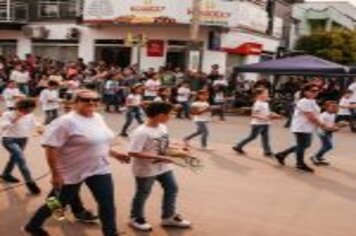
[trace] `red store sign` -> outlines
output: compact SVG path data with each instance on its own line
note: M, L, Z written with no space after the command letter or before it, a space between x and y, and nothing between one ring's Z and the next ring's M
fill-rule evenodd
M164 41L162 40L149 40L147 43L147 56L150 57L163 57L164 55Z

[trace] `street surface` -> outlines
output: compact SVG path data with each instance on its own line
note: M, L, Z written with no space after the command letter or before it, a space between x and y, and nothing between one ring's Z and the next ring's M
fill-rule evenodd
M160 204L162 193L157 183L147 205L147 220L155 227L152 233L138 233L131 230L127 225L131 200L134 189L134 183L129 166L112 161L112 167L115 183L118 223L120 229L133 236L197 236L356 236L356 150L355 145L356 135L344 130L336 135L336 148L328 157L332 165L328 167L318 168L315 175L298 172L294 168L295 159L291 155L285 168L278 166L274 160L263 157L259 140L245 148L249 156L239 156L231 150L232 143L249 133L249 119L245 117L228 117L227 122L212 122L210 131L211 135L210 141L213 151L206 152L196 151L197 155L203 159L205 167L198 173L177 167L176 172L180 187L179 198L179 213L194 223L193 230L168 230L160 228ZM23 235L20 229L38 207L43 204L50 187L50 179L47 177L38 182L44 193L38 197L30 197L24 187L0 193L0 236L14 236ZM51 218L45 226L51 234L57 236L101 236L100 227L96 225L85 225L73 222L68 211L68 220L60 223ZM48 171L43 152L39 145L40 137L34 137L29 144L26 154L29 165L35 177L41 176ZM272 146L276 152L292 144L292 135L283 127L281 121L272 126ZM190 121L174 120L169 124L172 138L178 140L195 129L194 124ZM118 133L123 122L123 115L109 114L105 116L111 127ZM95 203L85 186L81 195L87 208L96 210ZM9 155L0 147L0 169L2 169ZM127 141L120 139L122 145L117 148L124 150ZM314 139L314 146L311 151L318 147L320 140ZM8 186L0 182L0 190ZM198 143L192 142L193 146L198 147ZM15 176L21 177L16 170Z

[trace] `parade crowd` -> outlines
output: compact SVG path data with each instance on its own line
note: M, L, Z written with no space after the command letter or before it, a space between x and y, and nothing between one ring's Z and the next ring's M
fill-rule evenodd
M305 159L306 150L311 146L313 134L317 134L321 143L320 148L310 158L315 166L330 165L326 155L334 146L333 134L345 127L349 127L352 132L356 132L355 118L356 104L356 82L350 81L347 85L335 77L330 79L289 77L279 83L271 83L265 76L255 82L246 80L240 75L223 75L218 65L212 65L210 73L184 71L182 68L161 67L140 71L137 64L123 68L100 61L86 64L81 60L65 63L29 55L22 61L18 57L6 58L0 57L0 89L4 105L0 123L3 146L10 156L1 175L2 181L13 184L21 182L12 173L15 167L19 169L25 184L30 192L35 195L41 194L41 190L34 178L24 156L24 151L33 130L42 135L42 144L49 168L53 186L48 199L57 200L60 206L56 208L47 201L36 211L23 229L30 235L40 236L49 234L42 226L51 215L61 216L60 210L68 206L76 219L83 222L91 222L100 219L104 236L116 236L121 234L116 225L114 186L109 166L109 158L113 158L125 164L131 163L136 186L136 191L132 199L130 218L130 226L140 231L149 231L153 229L146 219L144 208L156 180L163 189L162 214L162 226L186 228L191 227L191 223L180 215L177 210L178 184L174 174L173 163L170 151L173 147L180 150L182 158L191 148L190 140L199 137L202 151L209 151L212 147L209 141L209 123L215 115L223 122L226 118L226 113L235 111L235 107L250 107L251 115L251 130L247 137L237 135L239 139L232 147L237 154L244 155L246 145L260 136L264 156L284 165L289 154L296 153L296 169L311 173L315 170L306 164ZM269 131L273 126L273 121L286 117L286 123L295 139L295 145L285 150L277 152L271 148ZM170 143L170 136L166 124L171 118L172 113L176 119L188 119L196 124L196 131L186 135L180 144ZM122 113L125 117L125 121L120 131L116 135L106 123L98 110L102 106L107 113ZM87 210L80 198L80 189L83 184L87 185L98 205L98 216ZM116 149L114 138L118 135L130 141L126 151ZM272 104L278 97L282 97L285 114L280 114ZM40 120L34 115L38 103L40 105L45 118ZM133 122L140 125L132 130Z

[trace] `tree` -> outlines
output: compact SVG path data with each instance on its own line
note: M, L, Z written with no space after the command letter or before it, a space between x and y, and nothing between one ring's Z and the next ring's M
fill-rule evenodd
M296 49L303 51L311 55L317 56L328 60L347 65L356 64L356 31L340 30L335 30L328 32L316 32L311 35L302 37L298 40L296 45Z

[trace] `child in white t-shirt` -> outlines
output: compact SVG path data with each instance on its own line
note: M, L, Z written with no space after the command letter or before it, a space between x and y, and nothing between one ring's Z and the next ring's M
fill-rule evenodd
M281 116L275 113L271 112L268 102L269 98L268 90L263 88L258 88L255 92L255 102L252 109L251 131L249 136L241 141L235 146L233 148L235 151L241 154L245 154L243 147L250 142L254 140L260 135L261 135L262 146L264 151L264 155L267 157L272 157L273 155L270 145L269 131L270 121L274 119L281 118Z
M329 165L329 164L324 158L325 154L333 149L333 132L337 132L340 128L335 122L336 116L337 111L338 113L338 106L336 102L332 101L326 101L324 106L325 110L320 116L320 122L323 124L322 128L319 128L318 133L321 142L321 146L319 150L311 157L311 161L316 165Z
M177 95L177 101L178 103L181 107L177 113L177 118L182 118L182 112L186 119L188 119L190 118L189 111L189 102L192 92L189 86L189 83L185 82L178 88Z
M58 118L59 114L60 103L61 99L59 97L59 92L58 87L59 89L59 83L56 81L49 81L48 84L48 88L45 89L41 91L39 99L42 104L42 108L45 113L45 125L47 125L51 123L54 119Z
M210 120L210 111L212 111L212 108L208 101L209 99L209 92L205 90L200 90L197 94L197 100L191 104L191 113L194 117L193 119L197 126L197 131L194 133L188 136L183 139L186 145L189 146L189 141L194 138L198 136L201 136L201 146L203 150L207 150L208 148L208 137L209 135L208 124Z
M126 115L126 120L124 125L120 134L120 136L124 137L128 137L127 131L135 118L139 124L143 124L143 120L141 114L142 99L143 87L141 84L137 84L132 88L131 92L126 99L126 106L127 110Z
M147 81L145 84L145 100L150 101L152 101L157 97L158 91L161 86L160 76L157 72L157 74L154 74L152 78L148 80Z
M5 102L5 105L8 110L13 110L15 107L16 102L20 99L25 97L25 95L21 93L21 92L17 86L16 82L11 80L10 80L7 85L6 89L4 90L2 95Z
M350 127L352 132L356 132L356 127L353 127L353 120L352 113L351 109L356 109L356 104L353 104L353 98L352 100L353 93L351 90L347 90L342 97L339 103L339 110L337 114L336 120L337 122L342 121L348 121L346 122L350 123Z
M173 108L170 104L163 102L155 102L148 104L145 110L147 118L146 123L137 128L133 133L130 139L129 150L129 154L133 159L133 172L136 182L136 192L132 204L130 225L137 230L146 231L152 230L152 226L146 222L144 212L145 203L149 196L153 186L154 182L158 181L162 186L164 193L164 198L162 208L162 226L172 226L184 228L190 227L191 223L181 218L176 211L176 202L178 186L174 176L172 166L167 155L167 150L169 146L169 136L167 128L165 124L169 121L171 112Z

